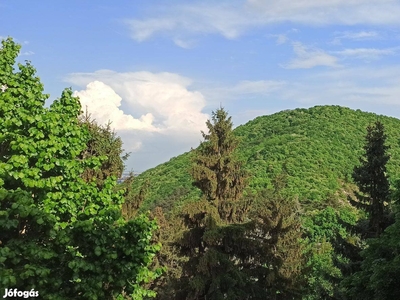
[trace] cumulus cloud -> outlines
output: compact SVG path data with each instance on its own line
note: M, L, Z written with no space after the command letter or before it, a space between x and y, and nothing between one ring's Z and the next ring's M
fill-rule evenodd
M85 90L77 91L74 92L74 96L79 97L83 110L90 112L99 124L105 124L111 121L112 123L112 127L118 130L134 130L157 131L159 130L152 125L154 119L153 115L149 113L142 115L139 119L135 119L132 115L125 114L120 108L122 98L109 86L99 81L95 81L88 83Z
M130 30L131 37L139 42L143 41L156 34L165 34L175 39L179 36L190 36L198 34L219 34L229 39L235 39L251 28L262 27L276 23L289 22L310 25L354 25L358 24L375 25L400 25L400 3L395 0L305 0L301 1L283 0L248 0L246 1L233 1L195 2L184 5L170 5L166 7L154 7L147 18L123 20ZM364 38L373 32L359 33L358 38ZM351 38L351 34L348 34L345 38ZM279 42L283 41L283 36ZM357 38L356 34L353 38Z
M299 42L295 42L291 45L293 45L293 49L297 57L285 65L281 65L285 68L292 69L307 69L312 68L318 66L337 67L338 66L336 57L328 54L322 50L317 48L310 47L306 47L306 46Z
M125 73L120 73L108 70L102 70L91 73L74 73L67 76L66 81L75 85L85 87L83 90L73 92L75 96L79 96L83 109L87 106L89 113L101 124L105 124L110 120L113 127L122 138L126 151L136 151L133 157L134 164L139 170L154 166L193 147L197 146L201 137L200 130L206 130L205 123L209 116L201 111L206 105L204 96L199 91L191 91L189 87L192 81L188 78L172 73L131 72ZM149 153L149 158L154 152L154 159L150 162L144 162L139 159L144 153Z

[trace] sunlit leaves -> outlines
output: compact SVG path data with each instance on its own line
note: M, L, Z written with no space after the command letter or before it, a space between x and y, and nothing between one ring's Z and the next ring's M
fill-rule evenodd
M43 86L30 63L18 64L18 72L13 67L20 47L10 39L2 42L3 47L0 51L0 83L8 88L0 93L0 221L0 289L14 287L24 291L34 288L49 299L95 298L102 299L116 297L121 293L146 293L140 283L155 275L147 267L159 248L151 243L152 232L156 225L143 216L126 223L121 216L122 191L115 192L115 178L105 178L103 188L99 189L94 182L85 183L81 174L86 167L98 168L104 158L93 157L83 159L79 157L86 147L89 139L88 130L80 125L78 118L81 112L79 100L72 96L71 88L64 90L60 98L54 101L50 108L43 107L48 95L43 94ZM118 256L127 249L131 249L130 255Z

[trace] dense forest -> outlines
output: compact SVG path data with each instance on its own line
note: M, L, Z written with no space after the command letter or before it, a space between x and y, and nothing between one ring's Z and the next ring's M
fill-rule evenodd
M399 146L400 136L399 128L400 124L398 119L338 106L317 106L309 109L299 109L284 111L271 115L259 117L247 123L236 128L232 133L242 141L238 146L237 155L251 175L249 184L252 191L271 186L271 180L284 169L289 174L286 190L290 195L298 197L300 202L304 205L313 207L326 206L326 201L346 197L346 192L350 192L354 188L351 174L363 150L364 139L367 126L378 120L384 122L387 136L387 144L391 146L390 152L391 158L387 165L392 184L400 175L400 150ZM148 182L151 186L142 207L144 211L155 206L169 206L170 202L174 203L201 196L191 183L192 179L189 173L191 152L187 152L139 175L133 184L134 189L138 189L144 182Z
M47 97L31 63L15 64L20 47L10 38L2 42L0 53L0 256L0 290L23 297L23 291L37 291L43 299L344 299L400 299L400 219L398 203L400 192L400 120L338 106L317 106L312 108L289 110L257 118L234 129L234 122L225 108L217 108L207 122L207 131L201 133L203 140L198 147L150 170L117 184L117 178L121 176L128 155L123 149L123 142L109 125L103 127L91 119L90 112L83 112L78 99L69 88L48 108L43 107Z
M341 285L350 270L361 263L361 249L367 249L366 238L370 236L365 232L368 213L354 203L361 188L354 179L354 172L365 152L367 129L377 122L384 124L385 142L390 159L384 165L387 170L387 181L391 188L385 207L392 203L391 210L387 212L387 225L392 223L395 213L396 188L400 167L399 163L400 120L338 106L317 106L312 108L283 111L272 115L259 117L235 129L232 134L238 141L234 157L241 162L243 170L247 172L248 187L243 191L245 199L264 195L265 206L277 196L283 202L292 200L292 205L301 224L301 242L304 261L302 267L304 271L300 290L297 295L283 296L282 290L276 299L358 299L386 299L371 295L371 291L365 289L352 294L351 290ZM163 218L170 219L172 224L186 204L197 200L200 201L204 195L193 183L191 171L197 150L193 150L143 173L134 180L133 188L138 191L145 183L147 192L140 210L163 211ZM284 180L277 191L276 180L280 178ZM265 299L273 296L269 294L256 299ZM392 291L385 296L391 299ZM256 201L252 204L260 210Z

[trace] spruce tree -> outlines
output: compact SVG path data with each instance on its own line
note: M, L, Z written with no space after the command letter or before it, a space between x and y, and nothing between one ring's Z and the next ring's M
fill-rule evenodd
M394 225L385 230L390 224L389 216L387 206L390 199L390 187L388 177L386 173L386 165L390 158L387 152L389 148L385 143L387 138L383 124L378 121L373 125L367 127L366 143L364 147L365 153L360 159L360 166L355 167L353 173L353 178L358 186L360 192L356 193L357 201L350 201L353 205L364 210L368 215L368 227L366 231L362 230L363 238L369 238L366 242L367 245L363 251L359 251L357 259L351 258L350 268L351 272L341 281L341 291L344 298L349 299L365 299L365 297L371 297L375 299L392 299L396 293L389 292L392 297L388 298L388 292L393 286L398 287L397 283L393 279L398 271L394 258L396 258L394 246L389 252L393 230L396 226Z
M111 127L111 123L109 121L105 126L97 123L86 110L85 114L81 114L79 117L79 125L85 130L89 131L89 139L86 144L86 149L80 154L79 158L86 159L93 157L97 157L102 158L101 165L99 169L86 168L81 177L87 182L95 180L98 187L103 187L105 179L111 176L114 176L120 178L125 168L124 162L128 159L130 153L124 153L123 144L122 140Z
M245 240L247 245L244 249L247 257L241 261L241 267L247 274L248 278L252 279L249 284L255 295L251 299L301 299L302 287L304 283L303 273L305 264L304 251L304 246L300 241L302 237L301 222L299 213L300 209L300 205L297 199L293 199L286 196L283 191L286 186L286 174L283 172L273 179L273 189L266 189L262 190L257 194L252 206L249 216L251 220L248 224L248 230L246 231Z
M225 110L221 108L212 113L212 123L209 119L206 124L209 130L208 134L202 132L204 141L200 146L193 157L194 166L190 172L194 180L193 185L200 189L208 201L217 208L220 216L224 221L231 222L238 220L242 214L237 214L238 202L242 195L247 183L247 178L245 173L242 169L242 164L235 158L234 154L239 142L239 140L234 136L232 131L233 123Z
M365 153L360 159L360 165L355 167L353 173L353 178L359 189L360 193L356 194L358 202L351 202L357 206L365 210L369 216L369 226L367 236L370 237L374 236L377 237L382 233L385 228L385 209L389 200L390 193L388 176L386 172L386 165L389 160L389 156L387 151L390 147L385 144L387 136L384 131L384 126L381 122L377 121L373 126L367 126L367 134L365 138L366 143L364 147Z
M235 153L239 143L233 134L231 119L222 107L212 114L212 120L207 122L209 133L203 133L204 141L197 150L192 151L193 166L191 170L194 185L202 191L204 198L184 205L177 214L169 229L176 236L173 240L180 257L179 279L169 278L173 286L175 299L299 299L299 279L301 275L303 261L302 248L299 242L301 235L300 220L296 212L296 201L285 199L280 192L285 180L278 178L274 182L275 190L264 191L256 195L243 196L247 181L247 175ZM168 284L166 284L160 299L168 299Z
M240 163L234 155L239 142L233 135L231 118L224 109L221 108L212 113L212 120L207 121L208 133L202 132L204 139L198 149L193 151L193 167L190 172L194 180L193 185L199 188L203 194L203 198L198 201L189 203L182 208L178 215L180 221L175 224L176 236L175 243L182 256L187 257L187 262L183 264L180 280L176 283L175 292L176 299L245 299L245 274L240 272L236 265L232 249L226 245L231 244L234 236L244 232L244 228L236 228L233 233L229 226L242 221L249 204L241 200L247 179Z

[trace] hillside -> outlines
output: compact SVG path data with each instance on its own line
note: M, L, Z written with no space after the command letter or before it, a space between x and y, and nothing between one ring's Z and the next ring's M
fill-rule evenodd
M377 120L381 121L385 126L388 137L387 143L391 146L390 153L391 159L388 165L388 171L392 181L400 177L400 119L388 117L337 106L317 106L309 109L299 109L282 111L268 116L262 116L236 128L234 132L241 140L238 155L251 175L250 182L250 190L256 190L265 186L270 186L271 179L285 168L289 176L286 192L297 197L304 204L316 207L330 199L345 197L341 192L351 186L351 175L354 165L358 164L358 158L362 152L367 126ZM198 197L199 192L191 186L191 179L188 171L190 167L190 153L185 153L167 162L145 172L138 176L134 182L134 188L138 190L145 181L149 181L149 190L145 201L142 206L142 210L147 210L159 205L169 209L176 203Z

